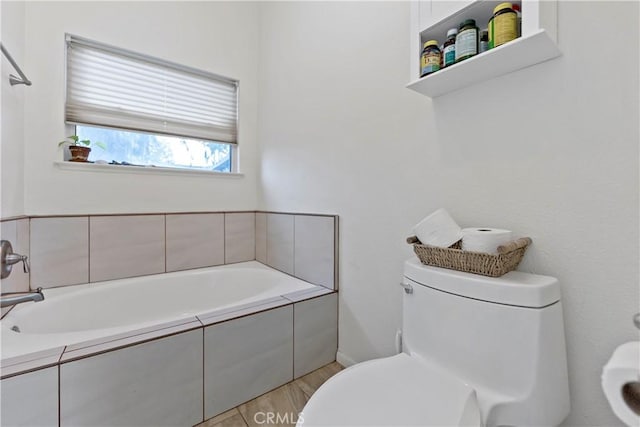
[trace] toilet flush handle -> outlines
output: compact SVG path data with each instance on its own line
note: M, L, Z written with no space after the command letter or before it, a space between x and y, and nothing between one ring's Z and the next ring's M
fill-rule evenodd
M400 284L404 289L405 293L410 294L414 293L413 292L413 288L410 284L406 283L400 282Z

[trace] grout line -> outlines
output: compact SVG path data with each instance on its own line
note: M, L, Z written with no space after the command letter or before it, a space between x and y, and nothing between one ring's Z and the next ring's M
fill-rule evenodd
M239 407L243 405L242 404L235 407L235 408L240 415L243 421L247 427L249 425L247 420L242 412L242 411L239 410Z
M293 264L292 269L293 273L292 275L297 278L295 265L296 251L296 243L295 245L296 239L296 223L297 215L294 215L293 218L293 237L292 235L293 240L292 244L293 250L293 261L292 259Z
M273 268L275 268L270 265L269 260L269 249L268 251L269 243L269 215L271 214L265 213L265 228L264 226L265 232L265 264Z
M167 214L164 214L164 271L166 274L167 270Z
M205 331L203 326L202 329L202 345L203 343L202 352L202 379L203 377L202 386L202 422L206 421L205 420L205 383L206 379L205 374Z
M27 240L29 249L27 254L28 258L29 265L31 266L32 259L31 256L31 220L30 218L26 218L27 230ZM32 290L31 285L31 269L30 267L27 279L28 283L28 290ZM16 233L17 231L17 227L16 228ZM16 225L17 226L17 222Z
M340 237L339 230L339 217L335 216L333 220L333 224L334 234L333 238L334 242L334 254L333 267L334 271L333 284L333 290L337 291L339 288L339 263L340 259L339 254L339 243Z
M87 264L88 262L87 269L87 283L91 283L91 216L87 216L87 233L88 231L87 240Z
M295 359L296 361L295 354L295 336L296 338L295 329L295 321L296 303L293 303L292 306L292 381L295 381L296 377L295 376Z
M58 362L57 368L58 374L58 400L58 415L58 426L61 426L61 374L61 366Z

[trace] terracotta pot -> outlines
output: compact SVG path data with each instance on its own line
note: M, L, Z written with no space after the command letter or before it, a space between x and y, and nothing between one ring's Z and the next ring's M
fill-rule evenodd
M69 161L78 162L87 162L88 157L91 150L90 147L74 145L71 145L68 147L71 155Z

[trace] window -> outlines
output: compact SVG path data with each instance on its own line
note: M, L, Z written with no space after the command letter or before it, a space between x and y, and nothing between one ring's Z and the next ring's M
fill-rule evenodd
M218 143L172 136L159 135L104 128L76 125L76 133L81 139L88 139L105 143L105 150L98 147L92 149L88 161L103 161L114 164L149 165L167 167L209 170L220 172L232 172L232 149L231 144Z
M107 149L94 148L89 159L130 164L202 169L231 173L237 138L237 105L238 81L74 36L67 35L67 78L65 112L65 123L76 125L76 131L80 138L103 142Z

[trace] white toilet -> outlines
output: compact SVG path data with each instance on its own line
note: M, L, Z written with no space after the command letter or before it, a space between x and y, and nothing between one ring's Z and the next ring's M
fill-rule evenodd
M559 285L555 278L512 271L497 279L422 265L416 258L406 261L403 282L403 352L395 356L359 363L340 372L320 387L307 403L299 419L298 427L329 426L558 426L568 414L570 409L563 319Z

